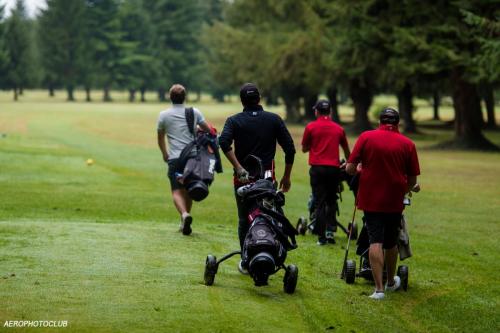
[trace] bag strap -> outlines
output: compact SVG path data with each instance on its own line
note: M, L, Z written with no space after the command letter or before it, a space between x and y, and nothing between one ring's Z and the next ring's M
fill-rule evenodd
M194 128L194 111L192 107L187 107L189 108L185 108L185 116L188 128L193 137L195 137Z

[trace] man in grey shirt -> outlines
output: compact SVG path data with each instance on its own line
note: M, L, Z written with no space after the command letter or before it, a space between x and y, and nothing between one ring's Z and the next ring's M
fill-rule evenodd
M175 174L175 165L183 149L195 139L189 130L185 115L185 108L184 103L186 95L186 90L181 84L174 84L169 91L172 107L161 112L158 119L157 131L157 135L158 144L164 160L168 165L168 177L170 181L173 201L176 208L181 216L181 224L180 229L184 235L190 235L192 231L191 226L193 219L190 213L192 205L192 200L189 196L183 185L179 183ZM200 111L193 107L194 119L194 134L198 127L207 132L211 130ZM168 142L168 152L165 141L166 135Z

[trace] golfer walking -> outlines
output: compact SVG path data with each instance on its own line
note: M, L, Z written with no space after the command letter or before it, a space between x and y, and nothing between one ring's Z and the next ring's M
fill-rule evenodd
M383 276L384 262L387 273L386 291L395 291L401 286L400 278L395 275L398 251L397 246L397 241L403 207L404 196L416 185L417 177L420 173L418 158L414 143L398 132L399 114L395 109L387 108L380 113L380 124L377 130L363 132L358 139L350 156L346 167L347 173L354 174L360 169L360 178L357 196L357 207L363 210L370 243L369 258L376 289L370 298L379 300L384 298Z
M183 185L179 183L175 174L175 167L182 150L195 139L191 133L186 120L186 108L184 104L186 96L186 90L181 84L174 84L170 89L169 93L172 105L169 109L162 111L159 115L157 126L157 135L158 145L164 160L168 165L168 169L167 173L170 183L173 201L175 206L181 217L180 231L185 235L190 235L192 231L191 225L194 220L190 214L192 206L192 200L189 196ZM195 134L198 126L204 131L210 132L210 128L206 122L201 112L197 109L193 108L194 127L193 130ZM168 152L165 141L166 135L168 142Z
M349 158L350 152L344 129L339 125L332 121L331 116L331 108L330 103L326 100L319 100L314 107L316 120L308 124L305 129L302 140L302 152L309 152L310 178L310 184L312 189L314 208L316 215L315 231L318 233L318 245L325 245L327 242L334 243L333 233L336 229L336 210L337 192L340 180L340 170L339 145L343 150L345 158Z
M285 166L283 175L278 186L285 192L289 191L291 184L290 177L295 154L295 148L292 138L283 121L278 115L265 111L260 104L260 93L256 85L252 83L245 83L240 90L240 97L243 107L243 111L227 119L219 139L219 144L222 150L234 168L234 185L239 223L238 232L241 249L249 227L247 219L248 209L236 194L237 188L247 182L249 174L244 159L249 155L253 155L261 159L264 170L270 171L274 180L274 160L277 142L283 148L285 155ZM241 266L240 260L239 271L246 274L246 268ZM234 150L231 148L234 141Z

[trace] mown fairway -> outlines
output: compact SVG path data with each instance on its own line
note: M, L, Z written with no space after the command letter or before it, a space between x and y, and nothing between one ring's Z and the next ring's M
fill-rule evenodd
M438 151L426 148L438 141L451 138L452 132L422 127L425 134L413 137L419 148L422 189L406 213L410 224L414 257L406 261L410 268L410 287L408 291L389 294L385 301L377 303L366 298L373 286L361 279L350 285L339 279L347 237L338 233L336 246L318 247L312 235L299 238L299 248L289 253L288 263L298 264L300 275L296 293L290 296L282 291L282 271L271 277L269 287L255 288L249 277L238 274L236 257L222 264L211 288L203 284L204 257L210 253L219 257L237 248L237 224L230 169L225 161L225 172L217 177L208 199L194 207L193 236L186 237L177 232L179 220L171 202L165 168L156 145L156 121L158 112L167 106L158 104L100 103L66 103L62 99L49 100L43 92L27 92L20 102L12 104L10 95L0 93L0 332L22 331L3 327L6 320L69 320L69 327L59 331L72 332L406 332L500 332L500 285L498 281L500 194L500 154ZM308 212L306 205L310 190L306 155L298 152L285 211L292 222ZM206 101L197 105L220 130L226 116L241 110L238 103L220 105ZM352 194L344 191L340 220L345 226L350 218L353 204ZM430 107L420 100L416 119L430 119ZM303 126L290 126L298 147ZM500 145L500 133L488 132L487 137ZM341 110L346 120L352 111L347 107ZM94 165L86 166L87 158L95 159ZM282 157L279 153L278 166L282 167ZM449 107L442 112L450 117ZM351 148L356 139L350 136Z

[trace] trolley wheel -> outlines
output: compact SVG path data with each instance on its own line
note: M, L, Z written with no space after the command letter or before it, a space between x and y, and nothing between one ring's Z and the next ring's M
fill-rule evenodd
M286 267L286 270L285 275L283 280L284 284L284 291L289 294L295 293L294 292L296 288L298 277L298 267L292 264Z
M408 266L404 265L400 265L402 266L398 266L397 273L401 280L401 288L405 291L407 291L408 287L408 282L409 270Z
M307 221L304 217L300 217L298 220L296 227L297 232L301 235L305 235L307 230Z
M204 278L205 285L209 286L213 285L214 281L215 275L217 272L218 265L217 264L216 257L212 255L208 255L206 259Z
M348 260L346 261L345 274L345 280L347 284L352 284L355 282L356 264L354 260Z
M348 226L348 231L352 228L351 236L350 239L352 240L356 240L358 236L358 228L356 223L355 222L353 223L349 223Z

